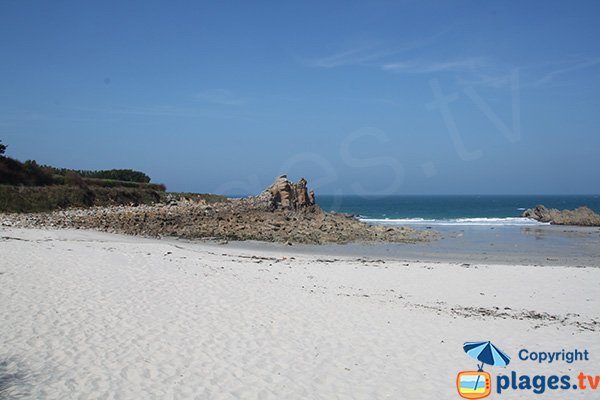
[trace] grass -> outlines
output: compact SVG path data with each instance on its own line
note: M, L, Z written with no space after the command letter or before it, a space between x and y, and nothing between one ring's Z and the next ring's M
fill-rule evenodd
M165 192L146 189L121 187L109 188L101 187L85 188L63 185L37 187L14 186L0 185L0 212L40 212L73 207L85 207L124 204L150 204L160 201Z
M90 178L80 177L81 181L88 186L96 186L110 188L119 187L138 188L154 190L159 191L166 191L166 188L164 184L145 183L128 181L124 181L109 179ZM54 182L59 185L63 185L67 183L65 177L61 175L54 175L53 178Z
M102 186L86 183L88 187L83 187L67 185L37 186L20 186L0 185L0 212L42 212L75 207L83 207L117 205L129 205L152 204L165 201L169 195L174 197L197 201L203 200L209 203L228 201L225 196L209 194L185 193L167 193L161 190L162 186L154 184L124 185L113 185L116 181L111 181L108 183L103 181Z

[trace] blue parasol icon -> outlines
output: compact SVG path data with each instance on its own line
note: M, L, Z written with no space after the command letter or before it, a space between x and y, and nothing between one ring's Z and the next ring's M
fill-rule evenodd
M478 365L478 371L483 371L483 365L486 364L494 366L507 366L510 362L510 358L503 352L495 346L489 341L484 342L466 342L463 346L464 351L471 357L481 362L481 365ZM480 378L478 374L474 387L476 388Z
M483 371L483 365L486 364L494 366L507 366L511 359L503 352L489 341L484 342L468 342L464 343L463 348L468 355L482 363L480 366L478 364L479 371Z
M506 367L510 361L510 357L508 356L501 350L488 341L489 342L467 342L462 346L466 353L478 361L481 361L481 365L477 365L480 371L483 371L483 364L492 365L498 367Z

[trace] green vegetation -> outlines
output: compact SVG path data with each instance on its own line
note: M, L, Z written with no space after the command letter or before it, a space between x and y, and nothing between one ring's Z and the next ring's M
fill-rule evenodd
M166 191L165 185L150 184L150 177L142 172L129 169L118 169L93 171L87 170L75 170L44 165L40 166L33 159L22 162L4 155L8 147L0 142L0 184L20 186L36 186L65 185L84 187L88 185L104 187L124 187L148 189Z
M195 201L205 201L210 204L227 201L225 196L209 194L183 193L167 193L163 191L137 187L82 187L74 185L28 186L18 186L0 185L0 212L41 212L74 207L106 206L115 205L130 205L153 204L160 202L166 202L171 199L185 199Z
M44 165L40 166L35 160L29 160L22 162L4 155L8 147L0 142L0 184L24 186L46 186L67 184L73 186L80 186L89 185L107 187L126 187L159 190L166 191L165 185L150 184L150 177L143 172L127 169L119 169L92 171L86 170L75 170Z
M122 187L147 189L165 192L166 188L164 184L143 183L127 181L123 181L104 179L90 178L86 178L73 171L69 171L64 176L56 175L53 177L55 184L61 185L80 186L84 185L88 187L95 186L109 188Z
M94 171L59 168L44 165L40 166L33 160L22 162L4 155L8 147L0 142L0 212L39 212L72 207L82 207L116 205L137 205L164 202L172 198L213 203L227 201L227 197L210 194L182 193L166 193L166 185L151 183L150 177L143 172L127 169L118 169Z
M73 207L85 207L96 206L152 204L160 201L165 193L147 189L116 187L118 188L109 188L97 187L92 189L63 185L41 186L34 187L30 186L16 186L0 185L0 212L40 212Z
M50 185L54 183L52 175L49 171L39 166L35 161L29 160L23 163L17 160L7 157L2 156L0 159L0 183L13 185L36 186L43 186Z
M64 168L57 168L49 166L43 166L51 171L55 175L64 176L70 172L75 172L85 178L128 182L149 183L151 180L149 176L142 172L129 169L117 169L93 171L89 170L72 170Z

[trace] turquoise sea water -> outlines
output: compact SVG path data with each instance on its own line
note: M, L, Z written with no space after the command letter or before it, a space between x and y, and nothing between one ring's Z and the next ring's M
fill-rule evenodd
M368 222L379 222L389 224L430 225L537 225L537 222L519 217L525 209L533 207L538 204L542 204L549 208L572 209L585 205L600 213L600 195L456 195L437 195L433 196L407 195L405 196L369 197L355 196L319 196L316 201L324 210L351 213Z

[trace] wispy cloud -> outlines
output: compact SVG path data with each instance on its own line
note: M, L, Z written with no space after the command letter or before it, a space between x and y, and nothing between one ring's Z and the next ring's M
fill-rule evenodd
M542 85L548 83L561 75L580 70L593 67L600 64L600 57L585 60L581 60L567 64L548 72L541 78L534 82L534 85Z
M381 65L381 69L385 71L422 74L423 73L450 72L461 72L466 70L471 71L485 67L487 64L483 58L465 58L461 59L436 61L422 61L412 60L388 63Z
M194 97L197 100L203 101L215 104L222 105L237 106L246 104L246 100L235 93L228 90L222 89L214 89L200 92L195 94Z
M600 57L581 57L560 63L529 65L512 65L496 61L492 58L470 54L456 54L452 57L442 57L440 52L428 47L436 44L437 39L443 33L420 40L414 40L397 47L387 47L371 43L362 43L325 56L301 60L307 66L317 68L334 68L352 66L359 66L389 73L433 75L445 74L454 76L456 83L462 86L478 86L496 89L505 87L511 84L510 77L513 70L517 69L522 72L523 79L522 87L541 86L562 78L571 73L600 66Z
M367 66L380 66L392 57L418 49L430 45L440 36L445 32L441 32L429 37L410 40L391 46L378 42L361 41L341 49L331 54L309 58L301 58L301 60L306 66L317 68L331 68L358 65Z
M326 68L331 68L354 65L363 65L370 64L387 56L390 56L398 53L399 49L375 49L370 46L362 46L340 51L323 57L304 60L306 64L311 67Z
M188 107L182 107L167 105L130 106L122 105L100 106L80 106L66 105L62 108L84 112L103 114L125 115L142 116L154 116L177 117L195 116L199 112L196 109Z
M474 87L476 86L492 88L503 88L511 84L511 74L515 69L520 70L519 68L511 67L507 66L503 67L496 67L484 68L481 69L483 70L474 72L465 76L458 76L455 82L462 86L469 86Z
M432 74L450 72L467 76L483 76L489 73L490 68L494 68L485 57L465 56L461 57L445 58L430 54L429 57L423 54L427 47L434 44L439 36L441 36L444 32L430 37L411 41L395 47L384 47L380 45L369 43L356 45L322 57L301 60L305 65L314 68L334 68L352 66L361 66L391 73L422 74ZM501 82L484 78L491 85L499 85Z

